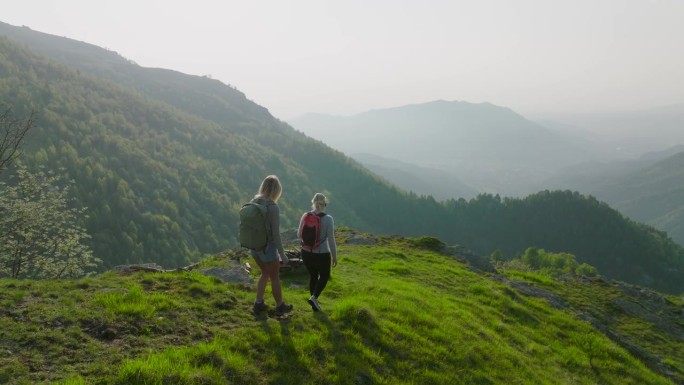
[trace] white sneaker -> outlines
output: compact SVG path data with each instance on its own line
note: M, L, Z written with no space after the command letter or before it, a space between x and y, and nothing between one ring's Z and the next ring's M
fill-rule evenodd
M308 302L311 306L313 311L321 311L321 308L319 303L318 302L316 297L312 295L308 300Z

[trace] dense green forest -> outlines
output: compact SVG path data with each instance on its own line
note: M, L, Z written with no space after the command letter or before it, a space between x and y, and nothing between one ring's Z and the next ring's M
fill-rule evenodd
M684 291L684 284L677 278L684 269L684 251L663 233L629 220L596 199L570 191L542 192L523 199L508 199L484 194L468 201L462 199L439 202L432 198L404 192L380 179L349 158L304 135L271 116L266 109L248 100L243 93L218 81L167 70L143 68L113 53L90 45L0 24L0 32L17 40L0 37L0 102L18 116L36 112L35 124L25 144L22 162L32 168L43 166L62 171L75 182L72 190L79 205L88 209L84 225L91 236L93 254L104 261L103 269L125 263L156 262L168 267L184 265L207 253L214 253L236 245L238 207L253 195L264 175L279 174L285 191L280 203L284 229L294 227L316 191L328 193L332 203L329 210L338 224L376 233L437 236L450 243L462 245L486 256L498 249L509 259L532 246L552 252L570 252L608 276L675 292Z
M470 201L463 200L446 202L448 217L453 219L452 235L458 237L463 244L480 253L488 255L498 249L508 259L520 254L529 246L542 248L556 252L569 252L577 256L579 260L594 266L601 272L624 280L673 292L682 292L681 275L684 260L681 246L673 242L666 233L628 219L606 204L588 195L567 191L543 191L524 198L502 198L498 196L482 195Z

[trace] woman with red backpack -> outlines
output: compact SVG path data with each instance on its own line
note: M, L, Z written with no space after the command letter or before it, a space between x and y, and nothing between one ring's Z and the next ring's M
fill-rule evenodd
M334 235L334 224L333 217L323 212L328 204L327 198L322 193L316 193L312 200L312 210L303 214L300 221L297 235L301 242L301 248L302 260L310 275L309 290L311 295L308 301L314 311L320 311L321 307L318 300L330 277L331 267L337 266L337 253Z

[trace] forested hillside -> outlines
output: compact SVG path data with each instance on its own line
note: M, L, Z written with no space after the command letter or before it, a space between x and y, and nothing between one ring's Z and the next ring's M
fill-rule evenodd
M476 251L487 255L498 249L508 258L520 253L526 246L540 247L555 252L566 251L576 255L580 261L586 262L598 268L600 272L630 282L658 288L665 291L680 293L683 289L681 275L684 270L684 254L681 247L670 239L667 234L631 220L597 199L566 190L562 191L543 191L524 198L505 198L489 195L481 195L470 201L447 201L448 217L454 218L452 230L463 243Z
M268 110L248 100L242 93L218 81L167 70L143 68L111 52L86 44L0 23L0 33L13 38L0 37L0 102L19 116L36 112L36 123L25 144L23 162L33 168L40 166L62 171L76 183L72 190L79 205L89 210L85 226L92 237L93 254L105 261L103 268L124 263L157 262L168 268L183 265L205 253L215 253L236 244L238 207L253 195L264 175L277 173L285 186L281 206L284 228L292 228L316 191L326 192L332 201L329 210L339 225L386 234L433 235L485 255L498 248L509 257L531 246L576 254L579 261L588 261L606 275L675 292L684 290L684 284L675 278L683 271L682 249L663 234L627 220L607 206L574 192L543 192L525 199L505 199L484 195L474 199L439 202L432 198L406 193L382 181L348 157L304 135L271 116Z
M650 153L634 160L584 164L569 169L564 172L565 178L558 177L546 182L552 187L565 189L571 187L595 196L634 220L648 224L668 233L676 243L684 246L684 146L677 145L660 152Z
M93 249L105 262L105 266L145 261L156 261L168 266L182 265L198 254L219 251L235 244L238 207L253 195L263 177L272 173L280 176L285 188L282 204L284 228L294 226L302 211L309 207L312 194L317 191L329 191L335 212L347 224L361 228L380 226L387 221L368 215L356 215L389 204L407 205L412 199L377 178L348 158L301 134L270 116L266 110L249 101L239 92L215 80L150 69L150 88L166 84L168 97L184 95L193 102L187 112L135 89L84 72L33 54L12 41L0 38L0 99L19 116L37 111L35 126L26 142L23 162L34 167L43 165L55 170L62 168L76 183L74 189L78 202L90 210L87 226L93 238ZM176 74L176 83L153 79L160 73L166 75ZM205 109L194 115L192 106L200 106ZM191 97L188 87L198 94ZM394 219L403 215L398 211ZM222 92L211 93L212 88Z

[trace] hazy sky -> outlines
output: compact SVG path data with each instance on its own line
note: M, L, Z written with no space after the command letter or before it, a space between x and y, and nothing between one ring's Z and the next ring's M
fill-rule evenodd
M277 0L208 1L146 0L1 0L0 21L95 44L113 50L143 66L168 68L195 75L209 75L243 91L248 98L269 109L275 116L284 120L308 112L344 114L442 99L492 103L509 107L527 116L547 113L617 111L684 103L684 0L418 0L412 1L390 0L289 1Z

